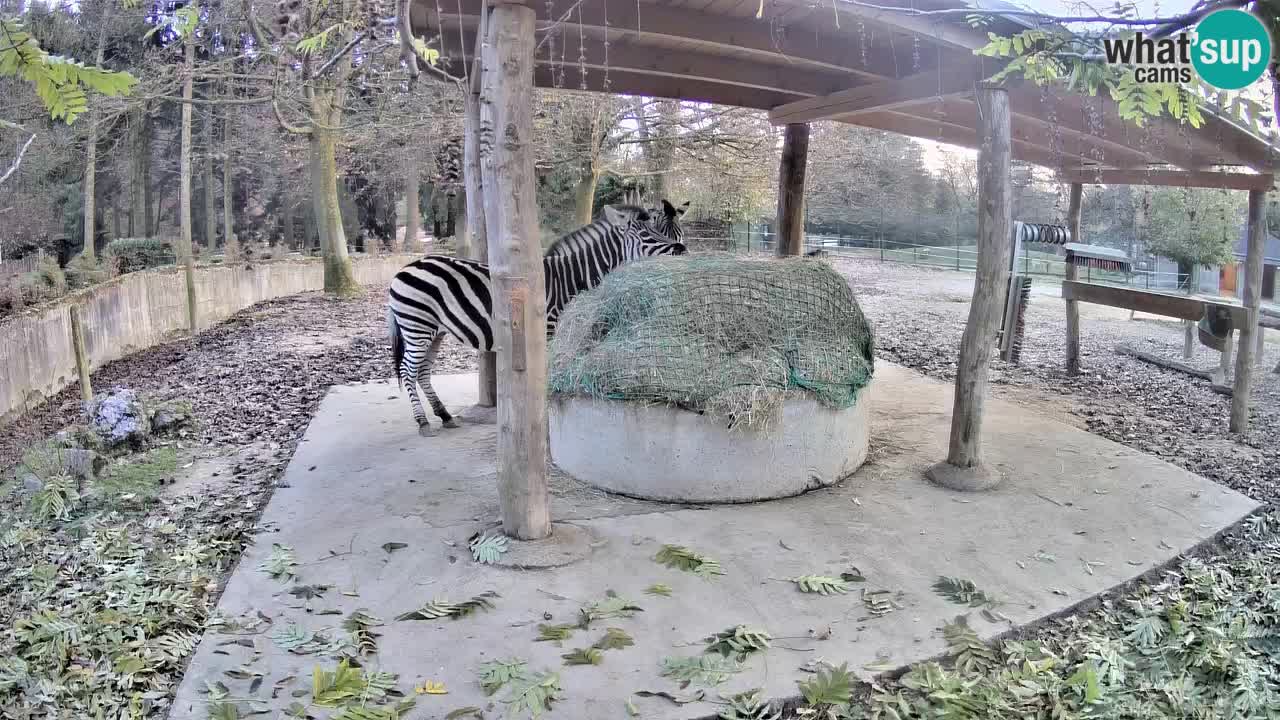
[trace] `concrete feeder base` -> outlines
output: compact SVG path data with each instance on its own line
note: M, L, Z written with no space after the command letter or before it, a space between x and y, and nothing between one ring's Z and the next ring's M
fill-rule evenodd
M781 408L781 417L766 431L726 427L723 422L697 413L664 406L569 397L553 398L548 406L552 458L560 468L583 482L606 491L656 501L702 503L739 503L787 497L832 484L856 471L866 461L869 437L869 404L865 387L851 408L835 411L805 396L788 399Z

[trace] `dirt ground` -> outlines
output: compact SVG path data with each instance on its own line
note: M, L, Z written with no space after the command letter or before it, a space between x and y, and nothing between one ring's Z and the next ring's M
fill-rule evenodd
M1063 371L1065 352L1065 312L1056 285L1037 280L1026 316L1026 332L1019 366L995 360L990 377L994 395L1037 407L1041 411L1115 441L1156 456L1268 503L1280 500L1280 445L1275 440L1280 429L1280 376L1269 371L1280 358L1280 337L1268 337L1265 369L1256 374L1249 431L1241 437L1227 432L1231 399L1213 392L1206 381L1159 368L1114 352L1115 345L1123 344L1180 360L1184 333L1180 322L1141 314L1131 321L1128 311L1081 303L1082 375L1073 378ZM968 313L973 275L865 260L834 259L835 266L848 277L876 332L877 355L939 378L953 379L960 339ZM1208 369L1217 367L1219 354L1198 344L1191 364Z
M1240 438L1227 432L1230 399L1210 391L1209 383L1116 354L1113 347L1122 343L1177 359L1182 351L1182 328L1178 322L1140 315L1133 321L1126 310L1081 304L1083 375L1069 378L1062 369L1065 340L1063 304L1054 285L1037 284L1026 317L1026 333L1020 366L994 361L991 377L993 394L1037 407L1041 412L1169 461L1268 503L1280 499L1280 376L1268 371L1280 357L1280 337L1269 338L1267 369L1255 384L1249 432ZM210 446L255 446L277 453L266 476L281 470L316 407L331 385L392 377L384 316L385 288L371 288L358 301L338 302L314 293L263 303L198 336L156 347L111 364L93 374L94 387L126 386L161 396L192 399L200 424L199 441ZM939 378L952 379L974 278L970 274L858 259L833 258L832 263L847 276L876 331L877 355ZM8 467L32 441L72 422L79 405L72 387L0 433L0 468ZM440 350L437 373L474 370L474 352L449 339ZM1218 353L1198 345L1193 364L1216 368ZM412 421L406 399L405 422Z

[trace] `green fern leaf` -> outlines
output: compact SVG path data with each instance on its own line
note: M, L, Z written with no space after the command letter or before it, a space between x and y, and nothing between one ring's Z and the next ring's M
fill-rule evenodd
M814 575L806 575L790 578L791 582L795 583L801 592L825 595L842 594L849 592L850 588L846 582L840 579L826 576Z
M566 665L600 665L603 661L603 653L600 649L593 647L585 648L576 649L562 655Z
M535 641L544 642L554 642L559 643L570 638L573 632L579 626L572 624L558 624L554 625L544 624L539 624L538 628L539 632L539 636Z
M742 671L741 664L735 659L718 655L702 655L689 657L667 657L662 660L661 675L685 684L693 684L711 686L725 682L732 675Z
M622 629L610 627L606 629L605 635L600 638L592 647L602 650L614 650L626 648L634 645L634 641L632 637Z
M798 682L799 689L807 704L814 707L840 706L851 702L854 677L845 663L839 666L821 669L811 680Z
M729 696L724 698L727 704L726 709L720 712L718 716L721 720L782 720L782 708L775 708L764 698L763 689L757 688Z
M478 535L468 544L475 561L484 564L495 564L508 549L508 538L503 535Z
M741 661L747 655L754 652L761 652L769 649L772 638L767 631L750 627L746 625L736 625L705 639L709 646L705 649L707 653L717 653L726 657L737 655Z
M999 603L979 589L971 580L941 576L932 586L935 592L951 602L972 607L994 607Z
M666 544L659 551L654 557L655 561L665 566L693 573L704 578L723 575L724 572L717 560L701 555L686 547Z
M518 658L490 661L482 664L479 669L479 681L486 695L492 695L504 686L514 680L526 677L528 673L527 663L523 660Z

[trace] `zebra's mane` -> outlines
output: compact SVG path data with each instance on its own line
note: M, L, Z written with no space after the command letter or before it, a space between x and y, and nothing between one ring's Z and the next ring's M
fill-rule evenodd
M614 227L602 216L587 225L565 234L553 242L544 253L544 257L572 254L580 250L577 244L572 242L585 236L590 242L583 243L583 247L589 247L599 240L608 236L610 229ZM643 221L647 221L649 217L648 211L641 207L633 205L612 205L616 210L633 215ZM592 228L597 228L601 233L592 233L587 231Z

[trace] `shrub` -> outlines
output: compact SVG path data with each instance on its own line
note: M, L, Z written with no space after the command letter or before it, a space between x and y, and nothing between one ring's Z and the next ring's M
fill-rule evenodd
M82 288L109 280L116 275L117 259L111 256L104 256L100 262L86 258L82 252L71 259L65 269L66 278L70 287L74 289Z
M104 257L113 259L119 272L125 273L172 264L174 260L174 252L169 242L156 238L120 238L113 241L106 246L103 253Z
M58 298L65 294L68 289L66 276L53 258L47 256L42 258L34 270L26 273L0 278L0 310L18 311L28 305Z

